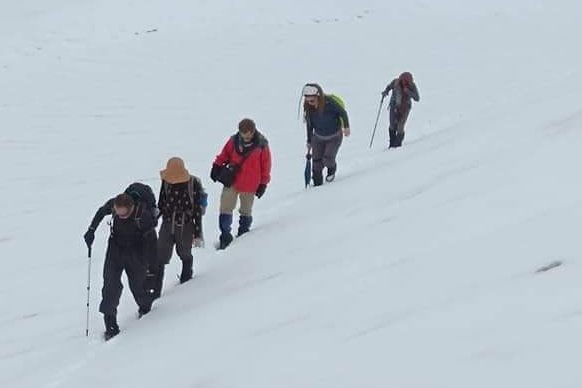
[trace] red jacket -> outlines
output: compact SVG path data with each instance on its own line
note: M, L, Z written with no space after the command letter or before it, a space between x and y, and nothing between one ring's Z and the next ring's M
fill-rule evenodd
M271 165L271 155L267 140L263 135L257 132L252 145L253 148L245 159L242 153L240 136L236 135L232 136L227 142L220 153L215 159L214 164L221 166L226 163L233 163L241 167L234 180L233 187L236 191L243 193L255 193L259 185L263 184L267 185L270 181Z

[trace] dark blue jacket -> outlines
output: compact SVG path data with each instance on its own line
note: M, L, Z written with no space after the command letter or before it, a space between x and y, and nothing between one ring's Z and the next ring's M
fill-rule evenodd
M349 128L349 119L346 110L339 105L332 99L326 95L324 108L321 112L316 109L309 109L306 113L307 139L307 143L311 143L311 140L314 133L319 136L326 137L332 136L341 131L341 126L340 119L343 120L344 127Z

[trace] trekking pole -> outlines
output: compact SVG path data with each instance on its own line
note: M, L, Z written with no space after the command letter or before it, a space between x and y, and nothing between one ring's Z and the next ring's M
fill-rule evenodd
M91 258L92 250L90 246L88 249L88 271L87 292L87 301L86 305L87 309L86 316L86 335L88 338L89 334L89 318L90 296L90 292L91 270Z
M305 186L306 190L308 188L311 181L312 175L312 156L311 151L308 151L306 155L306 163L304 172Z
M381 99L379 106L375 123L372 134L369 147L372 148L373 143L377 127L379 119L381 112L382 107L384 98L384 96L382 96Z

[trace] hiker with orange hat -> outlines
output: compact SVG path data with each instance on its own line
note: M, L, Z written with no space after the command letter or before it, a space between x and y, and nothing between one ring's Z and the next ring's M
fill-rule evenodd
M154 288L154 298L159 297L161 293L165 266L169 263L175 247L182 264L182 269L180 277L180 284L193 278L194 270L192 249L193 245L199 247L203 245L202 217L207 206L207 196L199 178L190 174L181 158L173 157L168 160L166 168L159 173L162 179L158 205L162 219L162 224L159 231L158 248L158 266L155 271L156 279L156 284Z
M385 98L392 90L389 106L389 136L390 140L389 144L389 148L396 148L401 146L405 135L405 125L411 109L411 100L419 102L419 92L413 80L413 75L409 72L403 72L399 77L391 81L382 93L382 98Z

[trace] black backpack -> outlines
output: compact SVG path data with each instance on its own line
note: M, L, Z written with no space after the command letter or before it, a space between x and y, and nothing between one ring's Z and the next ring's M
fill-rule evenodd
M150 212L154 218L154 223L157 227L157 222L159 211L157 208L156 198L151 187L148 185L139 182L135 182L130 185L126 188L124 192L132 197L137 204L141 204L151 211Z

